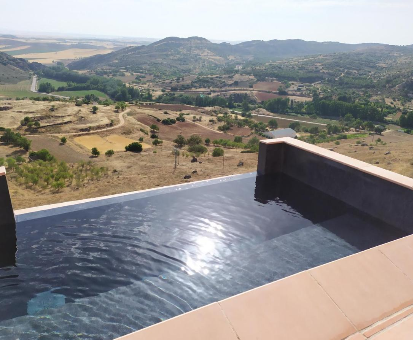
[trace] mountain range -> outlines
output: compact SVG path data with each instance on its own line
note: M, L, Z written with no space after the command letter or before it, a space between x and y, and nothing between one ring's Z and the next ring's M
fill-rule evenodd
M380 49L391 51L400 51L409 47L369 43L359 44L347 44L335 42L321 42L298 40L272 40L268 41L254 40L236 44L222 43L214 43L204 38L198 37L183 38L169 37L148 45L129 47L104 55L98 55L72 62L68 68L75 70L109 68L131 68L138 72L140 69L155 72L181 72L220 67L226 64L234 64L247 61L262 62L276 61L281 59L304 56Z

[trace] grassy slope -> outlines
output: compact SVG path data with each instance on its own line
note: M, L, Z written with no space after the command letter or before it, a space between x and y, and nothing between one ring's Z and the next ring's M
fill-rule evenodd
M60 96L77 97L83 97L88 94L93 94L101 98L108 98L108 96L102 92L95 90L81 90L79 91L65 91L55 92L52 94L62 95Z
M33 97L42 96L44 95L37 94L30 91L31 80L26 80L20 82L16 84L12 84L0 85L0 97L12 98L19 97Z
M38 85L48 82L52 84L56 89L61 86L65 86L68 84L65 82L59 81L47 78L42 78L38 81Z

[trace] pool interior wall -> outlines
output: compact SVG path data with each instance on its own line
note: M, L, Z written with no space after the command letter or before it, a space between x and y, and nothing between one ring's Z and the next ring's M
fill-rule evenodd
M296 273L407 235L407 232L388 224L283 173L261 176L252 173L224 179L124 196L107 201L96 202L18 216L15 264L0 268L0 339L112 339L194 309Z

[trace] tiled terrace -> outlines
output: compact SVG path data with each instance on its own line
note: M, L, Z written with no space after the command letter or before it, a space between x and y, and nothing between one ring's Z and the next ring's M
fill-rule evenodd
M265 339L293 339L297 340L344 339L359 340L368 338L380 340L395 339L401 340L413 338L413 235L283 279L216 303L120 338L124 340L148 340L163 339L190 340L232 339L236 340Z

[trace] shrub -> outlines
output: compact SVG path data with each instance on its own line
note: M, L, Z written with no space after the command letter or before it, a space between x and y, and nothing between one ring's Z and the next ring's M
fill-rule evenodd
M211 141L210 138L206 138L205 140L205 144L208 145L209 145Z
M172 118L166 118L168 119L163 119L162 122L162 124L167 125L172 125L176 123L176 120Z
M62 137L60 140L61 144L66 144L67 142L67 138L66 137Z
M12 132L10 129L5 129L3 136L0 139L0 141L4 142L6 144L11 144L15 146L20 147L27 151L29 150L31 145L31 141L17 133Z
M242 143L242 137L240 136L235 136L234 138L234 142L238 143Z
M312 127L308 129L308 132L311 134L318 134L319 132L319 128L317 127Z
M207 152L208 151L206 147L202 145L193 145L188 147L188 151L197 154L203 154Z
M146 135L148 135L148 133L145 129L141 128L140 127L140 131Z
M105 156L109 157L113 156L114 152L114 150L110 149L111 150L107 150L105 153Z
M136 152L141 152L143 149L142 144L141 144L138 142L134 142L125 147L125 151Z
M15 159L18 164L24 163L27 161L21 156L19 155L15 157Z
M52 187L57 191L59 191L64 188L65 184L64 180L58 180L60 181L56 181L52 183ZM33 184L35 184L34 182Z
M272 129L277 129L278 127L278 122L274 119L270 119L268 122L268 126Z
M41 149L40 151L34 152L35 151L30 152L29 157L33 160L52 161L56 160L54 159L56 158L52 155L50 153L47 149Z
M178 135L176 139L173 140L174 143L179 147L180 147L184 146L187 142L185 138L181 135Z
M191 135L187 140L187 144L191 146L195 145L202 144L202 138L198 135Z
M219 157L224 155L224 150L221 148L215 148L213 151L212 156L215 157Z
M97 106L93 106L92 109L93 114L96 114L98 110L98 107Z
M140 137L139 140L139 142L143 142L144 138L142 137Z
M150 136L150 138L154 139L158 138L158 135L154 133L153 132Z
M100 151L95 147L93 148L92 148L91 152L93 156L98 157L100 155Z
M152 124L150 127L150 129L152 132L159 131L159 127L155 124Z
M289 124L289 128L293 129L294 131L299 132L301 128L301 124L298 122L293 122Z
M340 145L340 141L335 141L335 145Z
M152 144L155 146L159 145L163 143L163 141L158 139L154 139L156 140L153 140Z

